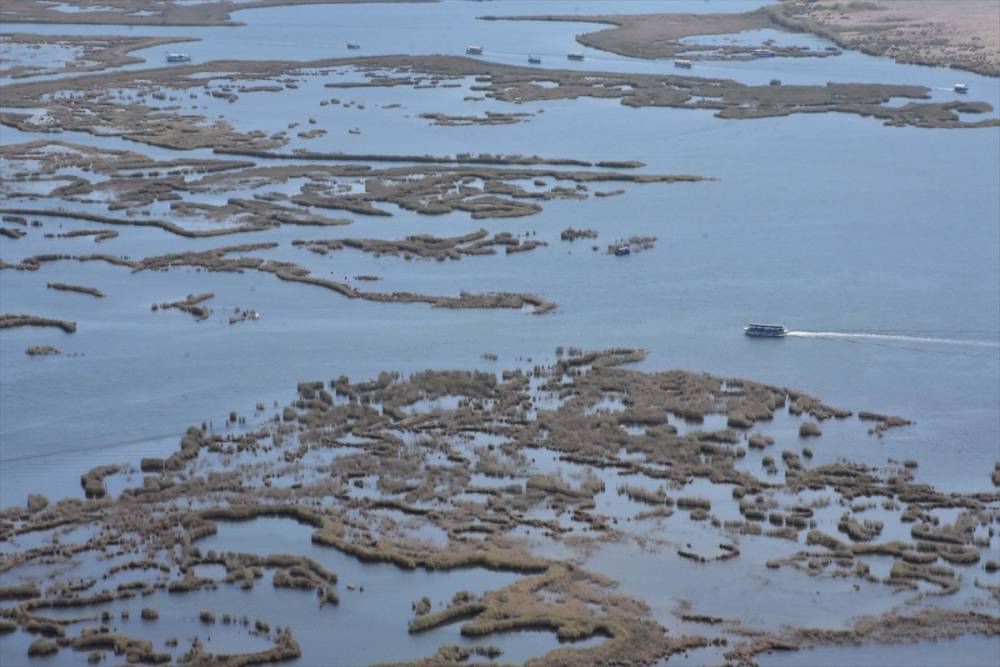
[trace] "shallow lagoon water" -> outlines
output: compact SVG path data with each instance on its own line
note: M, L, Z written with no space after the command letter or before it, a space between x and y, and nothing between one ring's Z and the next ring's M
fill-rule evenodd
M519 578L517 574L468 569L447 572L405 571L391 565L362 563L333 549L314 545L310 541L311 528L286 519L258 519L250 522L221 524L218 534L199 541L198 546L204 551L236 551L261 554L290 553L310 556L337 574L341 603L336 607L327 607L320 613L331 616L328 624L315 624L310 617L315 611L303 609L301 619L295 623L290 615L285 622L305 631L298 641L313 643L312 647L303 646L307 655L321 654L331 641L336 645L343 664L356 664L404 659L416 655L430 655L443 643L470 643L457 632L461 623L450 624L434 631L407 636L405 641L386 641L387 637L400 638L400 630L413 615L410 603L426 595L431 598L435 610L448 603L455 592L467 590L478 595L488 590L508 585ZM504 659L517 662L546 652L559 645L552 633L525 632L504 634L486 638L473 643L498 645L504 648ZM287 598L306 598L305 607L315 607L315 599L292 591ZM268 534L268 547L261 546L260 534ZM206 598L218 607L214 594L208 594ZM361 588L352 591L345 588L348 583ZM259 586L266 589L266 578Z
M650 351L647 368L695 368L798 387L843 407L899 413L917 421L916 427L859 442L843 455L930 456L927 481L957 487L981 487L968 471L990 469L1000 401L998 348L871 339L790 338L778 341L745 339L739 329L747 320L775 320L803 330L886 332L996 342L1000 267L996 252L1000 204L990 187L1000 176L992 154L1000 148L1000 133L993 130L952 131L884 128L869 119L832 116L721 122L706 113L632 108L582 99L579 125L621 117L621 131L614 155L653 160L650 171L708 173L721 181L690 184L628 185L620 198L550 202L537 216L485 224L490 231L536 232L551 245L517 256L468 257L458 262L412 262L344 250L323 258L282 243L281 256L332 272L334 277L372 273L438 294L478 288L538 291L561 306L546 318L507 312L447 312L422 306L352 302L320 289L280 283L269 275L224 276L183 270L130 276L120 267L58 263L34 273L4 273L4 308L76 319L81 327L71 338L59 331L4 331L2 428L5 461L73 448L115 445L181 431L186 424L248 408L259 399L281 398L303 377L372 376L382 369L483 366L482 351L498 352L500 367L523 355L545 360L560 343L584 346L637 345ZM321 231L292 227L244 236L231 242L348 236L398 238L410 233L460 234L482 226L461 213L432 218L399 211L392 219L356 218L353 225ZM139 257L162 252L162 235L155 230L126 230L130 233L97 246L87 239L0 239L0 256L13 259L41 252L109 252ZM197 324L181 313L148 314L148 304L208 290L217 292L215 306L257 307L264 319L228 328L215 319ZM596 227L600 242L629 234L657 235L656 248L623 260L558 240L559 230L571 225ZM530 127L434 128L481 138L483 149L530 138ZM114 296L104 301L43 289L47 280L95 284ZM17 352L29 344L55 344L85 357L30 360ZM51 411L37 396L72 397L58 422L76 434L74 447L59 437ZM216 247L219 239L169 239L172 249ZM643 135L665 119L678 128L639 147ZM541 154L577 154L567 138ZM120 394L138 369L144 388ZM4 504L23 497L23 489L4 487ZM954 215L952 197L965 201L963 215ZM760 157L781 147L781 163ZM960 448L960 456L939 446L944 440ZM63 229L95 226L63 220ZM155 340L157 355L143 354Z
M1000 427L1000 194L1000 129L940 130L883 127L875 120L834 114L725 122L704 111L623 108L616 100L585 99L520 105L464 102L465 89L304 89L288 112L289 93L244 95L233 106L204 96L198 102L246 127L280 128L314 114L331 134L292 145L317 150L396 153L516 152L561 157L644 160L649 172L704 174L719 182L628 186L619 198L545 202L543 213L522 219L475 221L462 213L430 218L398 210L388 219L355 218L351 226L320 230L292 227L222 239L174 239L157 230L125 229L120 237L95 246L90 239L43 239L42 232L101 226L51 218L18 242L0 237L0 256L9 262L40 252L104 252L134 256L263 240L282 242L261 256L287 258L333 278L369 273L385 276L376 290L403 288L442 294L493 289L537 291L561 306L544 318L508 311L457 311L347 300L325 290L280 282L268 274L227 275L181 270L130 275L127 269L100 264L52 263L35 273L2 272L2 310L74 319L81 328L71 336L55 330L4 330L0 339L0 506L22 503L28 491L79 496L78 475L94 465L169 454L186 426L208 419L221 426L229 409L248 415L257 401L288 401L297 381L444 367L498 369L532 361L550 363L556 345L644 347L646 369L690 368L800 388L838 406L904 415L917 423L875 439L854 419L823 424L824 436L808 442L818 463L844 458L879 465L889 459L918 458L917 479L954 491L987 489ZM566 62L565 51L581 50L572 37L599 24L476 22L479 13L609 12L607 3L464 3L277 8L237 13L243 28L126 28L127 34L202 36L184 47L197 61L226 58L315 58L349 56L341 41L361 41L362 53L460 53L466 43L483 42L488 60L522 65L527 51L543 54L545 67L674 73L670 61L646 62L587 49L584 63ZM803 576L781 603L759 599L777 588L766 579L739 581L745 570L717 564L714 588L706 592L701 568L673 555L643 554L614 545L596 553L587 564L622 581L622 590L650 597L649 581L656 581L654 615L667 625L676 595L686 584L706 602L701 612L725 614L734 589L788 623L828 606L831 625L893 605L879 588L849 593L849 584L822 582L823 603L800 595L816 582ZM850 81L921 84L933 87L933 99L956 99L950 84L963 79L971 94L1000 108L1000 81L847 52L836 57L697 63L691 73L752 83ZM462 234L482 226L493 232L533 233L551 244L528 253L425 263L344 250L323 258L290 245L291 239ZM885 657L946 664L949 642L929 650L871 647L761 656L762 664L885 663ZM631 233L657 235L656 247L623 260L591 251L589 241L559 242L559 230L571 225L599 229L598 246ZM527 123L497 127L433 127L418 112L538 111ZM888 338L803 337L772 341L747 340L739 329L748 320L781 321L799 331L886 334ZM214 316L199 324L184 312L149 312L149 304L211 290ZM523 633L494 639L511 661L547 651L556 644L552 635ZM779 419L761 427L780 436L774 447L747 455L748 468L758 469L761 456L800 449L796 423ZM425 644L385 643L386 659L427 653L458 636L456 624L428 634ZM394 633L409 615L409 601L425 593L400 577L421 578L431 593L432 575L388 572L385 581L400 582ZM255 524L235 524L203 544L223 548L259 546ZM111 138L65 133L54 137L172 157L180 153ZM446 593L470 586L496 587L504 576L477 571L444 575ZM342 580L377 580L371 568L324 549ZM996 641L965 638L955 643L972 664L987 664ZM94 285L110 295L104 300L45 289L48 280ZM104 34L106 26L22 26L17 29L52 34ZM702 538L683 511L665 522L674 537ZM52 344L78 356L32 359L22 353L30 344ZM258 308L263 319L230 326L224 320L235 306ZM734 11L734 3L671 3L670 11ZM320 108L317 100L334 96L366 103L366 111ZM615 3L615 12L662 11L662 2ZM631 512L637 508L609 488L601 506ZM25 635L0 641L6 656L24 656ZM356 597L374 617L377 583ZM2 129L4 143L46 137ZM304 618L315 600L287 595ZM823 40L792 34L791 41L821 48ZM145 66L158 65L162 49L150 49ZM299 633L311 624L296 623L302 644L324 640ZM659 577L666 561L677 568L669 578ZM406 108L375 111L396 101Z

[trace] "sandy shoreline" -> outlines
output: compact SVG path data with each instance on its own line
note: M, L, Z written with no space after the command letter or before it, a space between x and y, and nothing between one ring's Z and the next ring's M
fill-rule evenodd
M867 54L892 57L896 62L956 68L994 77L1000 76L1000 3L992 0L952 0L935 2L923 0L871 0L864 2L837 2L830 0L807 2L785 0L777 9L776 19L794 28L806 30L830 39L845 48L855 49Z
M563 15L484 16L489 20L534 20L605 23L615 27L576 36L577 41L587 46L626 56L644 58L729 59L762 57L755 52L765 50L771 56L799 57L803 56L824 57L837 54L829 51L812 51L766 44L741 47L724 47L720 52L707 56L700 52L721 49L698 44L696 38L685 44L682 39L708 35L736 33L767 28L795 32L809 32L831 40L839 46L872 55L893 57L897 62L956 68L990 76L1000 76L1000 3L987 0L930 1L926 0L881 0L858 2L784 0L778 4L750 12L725 14Z
M30 0L6 0L0 10L0 21L8 23L42 23L183 26L239 26L244 24L231 18L232 12L258 8L318 4L388 3L403 2L437 2L437 0L252 0L248 2L210 1L191 4L182 4L173 0L110 0L94 5L94 9L71 12L58 11L50 5Z

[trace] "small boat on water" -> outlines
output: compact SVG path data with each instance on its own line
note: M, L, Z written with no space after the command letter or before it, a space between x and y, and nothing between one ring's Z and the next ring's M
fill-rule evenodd
M572 52L567 55L568 60L580 61L584 61L584 54L580 52Z
M190 62L191 58L189 54L176 52L167 52L166 55L166 62Z
M466 48L466 54L473 55L483 55L483 47L476 45L467 45Z
M614 253L617 256L627 256L631 254L631 250L630 246L626 245L621 245L616 247Z
M361 48L359 43L348 42L346 46L350 50L356 50Z
M775 52L769 49L756 49L752 51L752 55L756 57L775 57Z
M541 64L542 60L543 59L539 56L535 55L529 55L528 58L528 62L531 64Z
M683 68L688 69L692 68L693 63L689 60L683 59L674 59L674 66L678 68Z
M956 83L953 87L954 91L958 93L968 93L968 86L963 83Z
M782 325L755 324L751 323L744 328L745 335L755 337L784 337L787 333L787 329Z

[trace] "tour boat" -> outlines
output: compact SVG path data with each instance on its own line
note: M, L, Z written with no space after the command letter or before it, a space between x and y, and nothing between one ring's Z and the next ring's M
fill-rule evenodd
M692 68L692 61L684 59L674 59L674 66L678 68L685 68L689 69Z
M483 47L476 45L468 45L466 48L466 54L473 55L483 55Z
M172 52L168 52L166 55L166 62L190 62L191 58L189 54L184 53Z
M787 333L787 329L782 325L755 324L751 323L744 328L744 331L747 336L762 337L784 337Z
M617 256L626 256L631 254L631 248L627 245L621 245L616 247L614 253Z
M580 52L571 52L566 56L571 60L580 61L584 60L584 54Z
M540 64L542 61L541 57L536 55L529 55L528 58L528 62L532 64Z
M968 86L963 83L956 83L953 87L954 91L958 93L968 93Z

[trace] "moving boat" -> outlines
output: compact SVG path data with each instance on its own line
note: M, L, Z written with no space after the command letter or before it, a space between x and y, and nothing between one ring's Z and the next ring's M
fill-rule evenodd
M529 55L528 58L528 62L531 64L540 64L542 61L541 57L536 55Z
M584 61L584 54L580 52L572 52L567 55L568 60L580 61Z
M956 83L953 87L954 91L958 93L968 93L968 86L963 83Z
M467 45L466 48L466 54L473 55L483 55L483 47L476 45Z
M359 43L348 42L347 44L347 48L351 50L356 50L361 48Z
M692 61L684 59L674 59L674 66L680 68L684 68L688 69L692 68Z
M190 62L191 58L189 54L176 52L168 52L166 55L166 62Z
M631 254L630 246L626 245L621 245L616 247L614 253L617 256L627 256Z
M784 337L787 333L787 329L782 325L755 324L751 323L744 328L745 335L756 337Z

